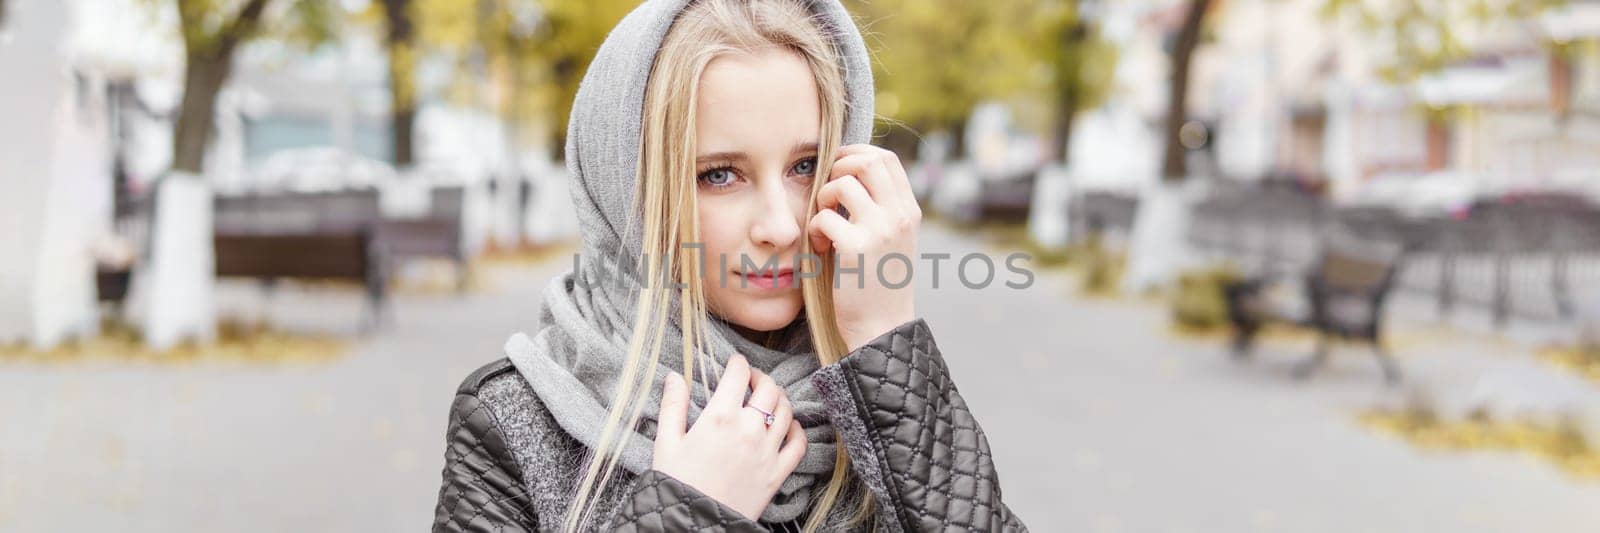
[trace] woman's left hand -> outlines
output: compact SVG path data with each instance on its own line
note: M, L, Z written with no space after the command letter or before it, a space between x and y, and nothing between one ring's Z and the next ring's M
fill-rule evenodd
M916 259L916 240L922 215L905 170L894 152L867 144L856 144L839 147L828 180L817 195L818 212L810 219L807 229L813 252L820 256L832 249L838 269L851 269L850 273L841 276L836 270L833 295L838 326L850 352L915 317L912 266ZM849 212L848 219L834 209L841 205Z

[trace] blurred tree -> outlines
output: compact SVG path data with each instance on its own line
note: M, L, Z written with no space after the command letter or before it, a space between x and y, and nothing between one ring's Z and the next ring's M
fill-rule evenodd
M914 130L952 129L959 132L976 104L983 100L1008 97L1027 87L1037 87L1043 76L1038 48L1039 32L1043 29L1041 11L1049 6L1039 2L973 2L966 0L850 0L846 5L856 17L875 59L874 70L878 92L877 112L885 125L903 124ZM954 152L960 154L960 134L956 134Z
M1324 18L1347 17L1355 22L1358 29L1378 40L1390 60L1379 67L1379 75L1392 83L1408 83L1422 76L1471 57L1476 51L1466 36L1475 33L1498 21L1529 20L1544 10L1565 5L1569 0L1392 0L1381 2L1370 0L1325 0L1322 9Z
M1171 48L1168 105L1163 132L1164 146L1163 151L1162 178L1171 181L1180 181L1187 177L1186 150L1181 138L1182 129L1188 120L1187 107L1190 68L1193 51L1200 45L1202 25L1211 6L1211 0L1188 0L1183 20Z
M849 0L848 7L856 15L873 51L878 85L878 113L886 124L904 124L915 130L960 129L974 106L983 99L1004 98L1025 91L1054 94L1060 111L1059 132L1064 143L1073 112L1098 105L1108 91L1116 50L1078 19L1077 0L983 4L959 0ZM637 4L637 0L409 0L414 3L418 47L452 54L459 59L452 95L495 111L505 118L513 137L525 126L542 120L557 147L563 140L571 104L588 63L613 26ZM481 93L485 84L500 88L486 101Z
M397 169L408 169L414 162L413 134L417 102L415 72L417 51L412 4L412 0L382 0L385 25L384 43L388 51L388 81L391 99L390 117L391 127L391 148L393 161Z
M536 121L547 125L557 146L563 141L570 107L588 63L614 25L638 4L638 0L417 0L419 46L456 57L456 73L450 93L459 100L494 111L504 119L514 143L522 141L520 132ZM486 86L492 89L485 95L482 89Z
M205 341L215 339L215 321L212 295L214 278L209 186L203 181L205 155L215 127L217 96L231 74L236 48L251 39L267 33L291 41L319 42L331 38L336 9L329 0L169 0L148 0L153 5L176 6L185 60L183 90L173 134L172 170L161 181L150 229L149 260L138 267L147 270L147 311L142 325L144 341L159 349L169 348L184 338Z
M328 0L174 0L178 11L185 56L184 88L174 131L172 169L201 175L204 155L214 128L216 96L231 74L234 52L240 44L258 35L265 26L286 36L318 42L332 37L333 12Z
M213 0L176 0L185 50L185 68L183 94L174 134L172 165L174 169L198 175L202 173L204 155L214 124L216 96L231 73L234 51L238 44L255 33L269 0L248 0L234 11Z
M1112 84L1118 54L1114 44L1101 38L1095 25L1086 17L1084 0L1065 0L1045 5L1037 49L1052 71L1050 88L1056 109L1053 144L1055 149L1060 150L1059 161L1064 164L1068 163L1074 121L1077 113L1100 106L1108 95Z
M588 65L612 28L638 4L637 0L541 0L542 15L535 32L519 38L514 33L500 32L500 40L518 45L500 47L501 52L517 52L504 55L508 64L520 65L518 72L531 78L517 80L520 86L530 83L542 83L550 89L547 94L528 94L535 99L533 107L547 109L552 121L553 140L560 146L564 141L571 105Z
M1322 15L1329 19L1344 17L1354 22L1358 30L1375 40L1388 60L1378 65L1377 75L1393 84L1409 84L1421 77L1470 58L1478 53L1477 44L1466 38L1471 35L1483 35L1492 24L1505 21L1529 21L1546 9L1565 5L1567 0L1395 0L1378 4L1369 0L1324 0ZM1458 113L1460 107L1451 105L1418 105L1428 124L1428 168L1441 168L1447 164L1450 133L1448 124Z

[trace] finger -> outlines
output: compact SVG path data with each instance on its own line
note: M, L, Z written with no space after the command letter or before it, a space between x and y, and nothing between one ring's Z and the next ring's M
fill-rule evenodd
M656 441L674 441L684 436L687 416L687 410L688 398L687 387L682 375L672 371L663 381L663 395L658 416L658 423Z
M753 390L746 404L765 413L773 413L779 402L780 391L774 379L757 369L752 369L751 386ZM765 416L758 413L758 416Z
M797 421L790 421L785 443L778 453L778 464L786 476L796 468L800 460L804 457L807 445L807 439L803 429Z
M790 424L793 420L793 413L792 404L786 395L781 395L773 412L774 416L774 422L769 428L766 445L771 449L780 449Z
M837 147L834 152L835 160L850 156L865 154L870 154L883 149L868 143L857 143Z
M730 359L718 382L717 387L707 404L707 410L715 408L730 412L742 408L746 393L749 389L750 377L750 368L746 359L741 354L734 354Z
M910 186L910 174L906 172L906 165L902 165L899 155L890 150L868 144L851 144L850 149L845 150L846 157L865 158L871 162L865 164L858 176L873 176L869 179L862 179L862 184L866 184L867 190L877 203L900 213L915 213L918 217L922 216L922 206L917 205L917 196Z
M841 204L849 210L852 222L879 218L883 212L883 208L876 203L865 188L855 176L844 176L825 184L818 193L817 198L819 209L833 209Z
M909 175L904 166L898 154L892 151L880 148L879 150L884 154L883 160L890 173L891 182L904 193L908 195L914 199L913 190L909 181Z
M886 209L896 210L900 208L902 195L899 190L893 183L893 176L884 161L884 156L876 151L848 156L837 161L830 171L830 183L842 176L855 176L876 204Z
M853 247L862 238L860 229L854 226L840 214L830 209L823 209L813 216L807 226L807 233L812 245L813 253L818 254L823 254L833 248L855 249Z
M906 213L911 213L914 206L920 216L920 208L917 204L915 194L909 180L909 175L906 171L897 153L874 145L862 143L844 146L835 151L836 157L867 155L875 157L886 173L885 185L894 191L893 196L902 199ZM879 189L873 187L874 183L868 183L869 189L875 199L883 200L883 196L879 194Z

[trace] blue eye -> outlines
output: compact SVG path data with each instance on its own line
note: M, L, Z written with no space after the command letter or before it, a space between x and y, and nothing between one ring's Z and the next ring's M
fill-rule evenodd
M732 184L736 177L731 168L724 168L711 169L701 173L697 177L698 180L714 188L726 187Z
M815 158L807 158L796 163L792 168L793 172L800 175L811 175L815 173L817 169L817 162Z

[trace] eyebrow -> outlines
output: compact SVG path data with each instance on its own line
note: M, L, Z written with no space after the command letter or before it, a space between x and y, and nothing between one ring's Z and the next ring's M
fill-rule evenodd
M701 155L696 158L697 165L713 161L732 162L739 162L744 161L749 158L746 153L737 151L726 151L722 152L717 152ZM814 152L818 150L818 143L802 141L794 145L791 149L791 155L803 153Z

